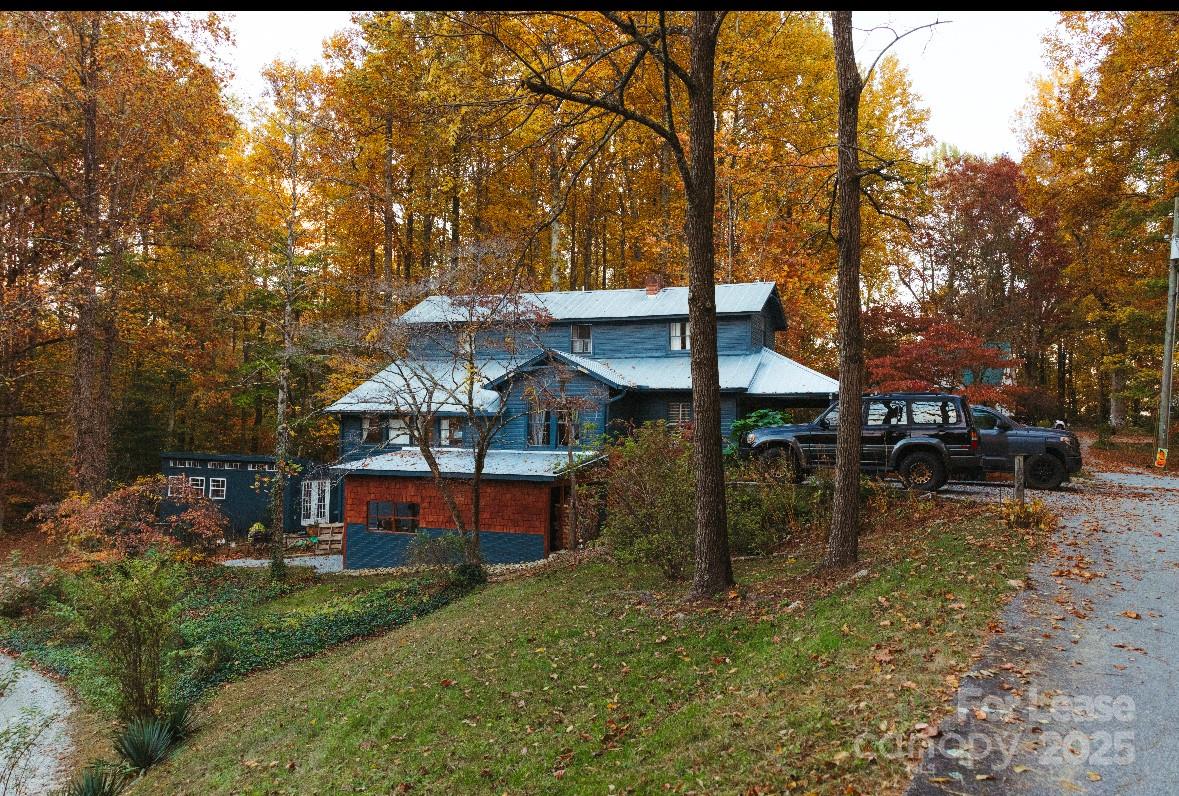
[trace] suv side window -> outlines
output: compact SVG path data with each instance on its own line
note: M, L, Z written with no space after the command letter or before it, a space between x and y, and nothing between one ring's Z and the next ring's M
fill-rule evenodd
M972 415L976 427L981 430L992 430L996 428L998 424L998 417L992 413L978 408L972 408Z
M911 403L911 422L915 425L950 425L962 422L957 405L953 401L943 400L932 400L922 401L916 400Z
M868 403L866 422L866 426L884 426L903 425L905 421L905 402L900 400L873 400Z

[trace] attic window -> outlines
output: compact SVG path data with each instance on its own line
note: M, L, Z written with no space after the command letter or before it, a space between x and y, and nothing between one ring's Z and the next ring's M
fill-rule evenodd
M690 350L690 322L686 321L674 321L669 324L669 349L675 351L685 351Z
M575 324L571 326L571 352L575 354L588 354L592 353L592 326L585 324Z

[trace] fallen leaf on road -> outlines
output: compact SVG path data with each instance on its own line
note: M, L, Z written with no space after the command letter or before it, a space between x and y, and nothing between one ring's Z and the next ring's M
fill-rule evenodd
M1102 776L1098 773L1094 771L1089 771L1087 774L1088 779L1095 782L1102 780Z
M1138 612L1131 610L1121 612L1121 615L1127 618L1138 620L1142 618Z

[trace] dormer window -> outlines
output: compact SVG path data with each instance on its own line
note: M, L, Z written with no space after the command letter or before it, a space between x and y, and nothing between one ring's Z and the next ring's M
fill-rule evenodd
M592 353L592 327L587 324L575 324L571 326L571 352L575 354L588 354Z
M673 351L685 351L690 350L690 322L686 321L674 321L669 324L669 348Z

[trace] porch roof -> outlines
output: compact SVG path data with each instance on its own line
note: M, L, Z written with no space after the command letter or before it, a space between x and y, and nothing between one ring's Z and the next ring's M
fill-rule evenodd
M561 477L568 466L568 453L560 451L489 450L485 459L483 477L492 480L513 480L552 481ZM421 477L431 477L428 464L418 449L403 449L371 456L333 466L332 472L343 475L379 475ZM443 477L470 478L474 471L473 451L468 449L435 449L434 454ZM576 452L575 466L584 466L600 457L596 452Z
M838 392L838 381L765 347L758 351L746 354L722 355L718 357L720 390L766 397L825 396ZM516 371L506 371L485 386L496 389L522 369L530 368L549 358L559 360L615 388L626 389L668 391L687 391L691 389L691 362L689 356L672 356L599 359L552 350L547 350L520 364Z

